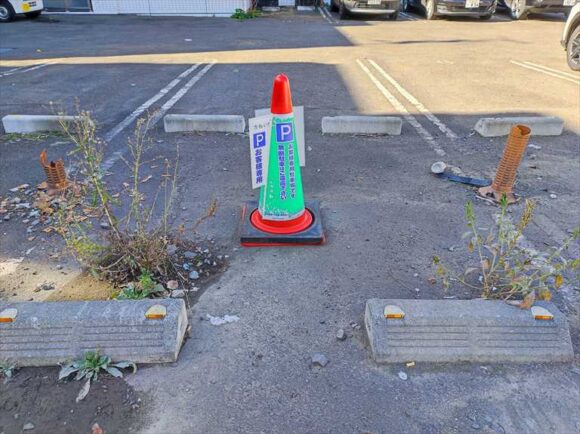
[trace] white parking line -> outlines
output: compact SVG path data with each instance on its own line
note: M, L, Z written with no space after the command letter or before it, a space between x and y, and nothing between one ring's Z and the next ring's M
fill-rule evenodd
M420 21L420 19L419 18L409 14L410 13L405 12L401 12L398 14L408 20L413 21Z
M320 7L318 8L320 13L326 21L333 25L337 24L336 20L335 20L325 7Z
M112 129L104 135L104 141L109 142L133 122L150 107L157 101L167 94L167 93L198 68L201 64L195 64L187 69L170 82L156 94L136 109Z
M16 74L28 72L42 68L48 66L52 64L51 62L47 62L42 64L41 64L30 67L25 67L15 68L13 69L0 74L0 77L10 76Z
M570 78L565 75L561 75L561 72L555 73L532 65L523 63L513 60L510 61L510 62L521 67L529 69L538 72L557 78L576 84L580 84L580 79Z
M557 73L564 76L572 78L578 80L580 80L580 74L576 74L576 75L551 68L541 65L526 61L522 63L524 63L528 65L543 69L549 71Z
M184 71L156 94L140 106L104 136L105 141L109 142L117 135L133 122L153 104L164 96L185 78L197 69L202 64L196 64ZM182 88L178 90L174 96L164 104L158 112L154 114L150 121L150 127L154 126L172 106L188 92L208 71L215 63L215 60L208 64L185 84ZM109 170L123 155L127 150L126 146L120 151L114 152L111 156L101 164L101 168L105 171Z
M399 100L383 86L383 85L364 64L360 59L356 59L359 66L366 74L387 100L404 118L407 122L413 126L417 132L434 151L438 156L445 156L446 154L444 150L440 146L435 139L418 121L413 115L411 115Z
M409 92L375 62L371 59L367 60L379 73L395 87L400 94L404 97L420 112L426 117L442 132L450 139L456 139L459 137L438 118L434 115L421 103Z

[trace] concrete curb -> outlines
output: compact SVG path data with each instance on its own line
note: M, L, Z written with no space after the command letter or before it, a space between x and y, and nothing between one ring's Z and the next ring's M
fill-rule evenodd
M366 134L389 135L400 135L402 128L402 119L398 117L374 116L337 116L335 117L323 117L321 125L323 134Z
M197 115L175 114L171 114L164 117L164 126L165 132L191 132L195 131L212 132L243 133L246 125L244 117L240 115Z
M566 318L551 302L537 302L534 309L545 308L552 319L535 319L533 310L518 308L497 300L394 300L369 299L366 304L365 324L374 360L379 363L400 363L409 361L428 362L518 362L530 363L571 361L574 356L569 329ZM384 318L387 305L391 318ZM404 318L395 318L402 312Z
M558 136L562 134L564 126L563 120L557 117L504 117L500 118L480 118L473 129L483 137L492 137L507 136L513 125L520 124L530 127L532 136Z
M36 132L63 131L60 122L71 123L79 118L75 116L41 115L7 115L2 118L3 127L6 133L31 133Z
M148 300L133 301L38 302L0 303L0 361L8 361L19 366L51 366L82 357L86 351L97 350L115 360L128 360L137 363L159 363L176 361L184 338L188 322L184 300L178 299L164 299ZM162 313L156 318L146 318L146 314L153 306Z

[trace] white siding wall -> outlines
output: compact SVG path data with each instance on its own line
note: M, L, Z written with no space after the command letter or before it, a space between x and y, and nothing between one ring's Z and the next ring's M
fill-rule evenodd
M229 15L235 12L237 8L247 10L251 5L251 0L92 0L93 10L95 13L108 14L116 14L120 13L131 14L151 14L200 15Z

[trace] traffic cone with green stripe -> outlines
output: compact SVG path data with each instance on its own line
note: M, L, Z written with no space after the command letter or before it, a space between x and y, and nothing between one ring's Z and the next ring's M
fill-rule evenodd
M304 199L295 122L289 80L283 73L275 77L273 87L271 109L272 120L269 158L266 184L261 187L258 205L252 204L246 208L248 221L244 223L242 230L242 244L248 246L279 245L305 245L320 244L324 242L324 237L318 202Z

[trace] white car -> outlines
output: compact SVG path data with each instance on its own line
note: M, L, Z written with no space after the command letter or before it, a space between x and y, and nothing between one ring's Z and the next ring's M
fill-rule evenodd
M567 53L567 61L570 68L576 71L580 71L580 3L577 3L571 10L566 23L565 26L561 42Z
M39 16L44 8L43 0L0 0L0 22L9 22L14 18L16 14L23 14L29 18L35 18Z

